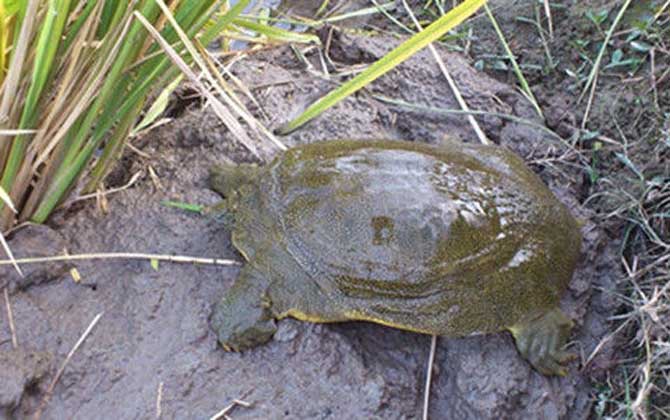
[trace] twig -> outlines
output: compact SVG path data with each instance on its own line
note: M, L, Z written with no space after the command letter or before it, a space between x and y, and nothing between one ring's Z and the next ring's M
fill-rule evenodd
M157 392L156 405L156 419L160 418L162 414L162 406L161 408L163 389L164 383L161 381L159 384Z
M91 332L103 314L105 312L102 312L96 315L85 331L68 354L58 370L54 378L49 386L43 399L37 411L34 416L34 420L39 420L44 409L48 403L50 398L52 395L55 387L72 357Z
M539 116L544 120L544 116L540 107L530 88L530 87L521 70L512 51L508 44L502 31L488 5L488 3L484 3L484 8L499 39L507 55L507 57L512 65L513 70L519 81L522 91L525 92L527 98L534 108Z
M548 23L548 29L551 41L552 39L553 41L553 29L552 16L550 7L549 0L544 0L544 8Z
M437 339L437 335L432 335L431 344L428 362L427 366L426 379L424 391L423 420L428 420L429 402L430 392L432 377L432 371L436 349Z
M20 135L26 135L33 134L37 133L37 130L21 129L0 129L0 137L12 137Z
M641 329L643 333L643 339L646 357L644 363L638 368L641 372L640 384L638 386L638 393L631 405L631 410L636 414L634 418L647 419L647 407L649 400L649 395L653 388L651 376L652 370L652 352L650 342L649 326L646 325L645 317L640 317Z
M126 184L120 187L114 188L107 190L102 193L103 196L107 196L115 193L123 191L131 187L139 178L144 172L141 170L134 174ZM66 207L77 202L82 201L93 198L96 198L100 195L96 192L97 193L93 193L79 196L65 203L62 207Z
M134 15L145 27L149 33L162 48L175 64L194 84L205 98L209 100L212 107L229 129L248 150L258 156L257 149L246 132L236 119L210 91L200 79L205 78L223 100L230 109L234 110L237 115L242 118L255 133L261 135L280 150L285 150L286 146L256 120L237 98L231 97L217 81L206 62L205 58L198 53L197 49L180 27L175 18L163 0L155 0L188 51L197 67L202 72L201 76L197 75L181 58L160 34L137 10Z
M23 14L28 18L20 25L21 29L13 45L12 53L12 59L6 74L3 85L3 92L2 99L0 103L0 123L5 123L9 118L9 114L10 108L23 99L20 94L17 94L20 88L22 67L27 61L25 57L31 49L28 48L33 32L33 26L37 20L32 18L37 14L38 8L41 2L34 0L24 2L25 8Z
M237 88L243 92L258 109L264 112L263 108L255 99L247 87L224 66L217 66L218 62L209 52L205 47L198 43L195 44L201 54L205 63L210 69L211 73L218 84L229 96L232 101L238 106L240 110L245 110L244 105L234 92L228 85L224 79L223 74L227 75ZM268 139L280 150L287 150L287 147L280 141L262 124L257 120L250 116L250 120L249 124L251 125Z
M580 128L585 131L586 127L586 123L587 124L590 112L593 102L595 94L596 85L599 77L599 73L595 73L593 78L592 87L588 99L581 126Z
M658 79L656 79L656 84L660 84L663 83L670 73L670 66L668 66L668 68L664 70L664 71ZM647 92L648 93L650 90L647 91Z
M529 120L517 117L513 115L486 111L472 110L467 111L454 109L446 109L428 106L407 102L401 100L380 95L373 94L372 97L382 102L401 107L418 110L425 112L448 115L451 114L461 114L484 115L494 116L518 123L533 127L544 132L564 144L569 148L574 150L574 147L569 145L566 139L563 138L545 126Z
M668 0L660 7L654 16L653 22L654 21L656 21L664 12L670 5L670 0Z
M536 22L529 21L536 26L541 42L551 69L553 69L557 66L554 62L548 42L544 34L544 30L540 24L541 20L540 15L539 8L535 7ZM550 33L550 37L552 36Z
M161 118L146 127L142 128L138 131L134 131L129 134L129 139L135 139L143 137L147 133L157 128L170 123L173 121L173 118ZM126 147L132 146L132 151L138 154L143 157L150 157L149 155L141 151L135 147L129 142ZM192 95L196 97L199 95Z
M446 79L460 107L465 111L469 111L469 107L463 98L458 87L448 71L443 61L432 43L431 42L428 46L441 71ZM491 144L490 142L482 130L472 114L467 114L467 118L481 143L485 145ZM422 30L423 29L413 12L405 0L403 0L403 4L409 16L410 16L418 30Z
M371 2L385 17L398 26L406 32L410 34L414 34L415 32L401 22L390 13L386 10L375 0L371 0Z
M217 265L222 265L227 266L240 264L240 262L233 260L175 255L151 254L120 252L111 252L109 253L98 253L84 254L64 255L43 257L23 258L13 260L0 260L0 266L16 263L24 264L79 260L108 259L131 259L152 260L165 261L177 263L191 263Z
M6 254L9 259L8 261L12 264L19 275L20 277L24 277L24 275L19 266L13 254L2 233L0 233L0 243Z
M143 158L147 159L151 159L151 155L139 149L131 143L128 143L126 146L130 151L138 155ZM141 131L138 135L139 135L143 134L142 133Z
M651 48L649 52L650 58L650 78L651 88L653 92L653 96L655 105L657 109L661 109L658 100L658 94L655 75L655 49Z
M247 408L251 407L252 403L247 402L241 399L245 397L252 391L247 391L244 395L240 397L240 399L236 399L228 405L218 412L212 416L209 420L217 420L221 418L226 418L228 412L238 405Z
M9 325L11 336L12 346L14 349L18 348L18 344L15 326L8 292L7 288L5 286L4 290L4 296Z
M581 371L584 371L599 353L605 345L613 339L628 325L629 319L623 323L614 331L610 333L603 337L592 351L582 364Z

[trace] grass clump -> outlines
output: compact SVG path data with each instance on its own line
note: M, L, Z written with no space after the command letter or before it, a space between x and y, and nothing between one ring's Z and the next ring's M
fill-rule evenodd
M587 18L595 25L603 26L599 33L607 31L597 57L606 57L602 52L606 44L612 51L609 58L600 60L602 67L581 89L591 89L591 100L596 105L598 94L612 102L606 115L585 115L584 124L600 137L614 140L600 150L593 149L599 158L596 170L599 175L591 178L593 193L586 202L600 212L603 224L619 231L620 245L620 258L623 275L617 282L617 295L621 305L612 321L611 337L619 344L618 363L608 374L608 378L597 386L595 413L601 418L670 418L670 164L670 91L663 89L668 77L670 16L652 2L645 2L650 14L638 9L642 4L634 4L626 14L617 13L630 2L625 2L620 8L587 13ZM619 89L613 89L611 81L597 91L587 83L598 78L599 73L602 79L618 77L625 82ZM620 20L623 25L615 36L611 28ZM607 16L616 18L608 25Z
M192 63L194 56L185 52L184 37L205 46L225 29L230 29L238 16L250 2L244 0L227 10L224 2L213 0L172 0L166 5L156 0L117 1L51 0L0 0L0 137L0 187L9 195L17 210L16 214L5 204L0 211L0 228L7 229L17 222L29 220L41 223L78 184L86 192L94 191L119 157L126 140L151 93L168 85L180 74L173 61L176 57L168 57L140 20L153 26L166 45L170 45L185 63Z

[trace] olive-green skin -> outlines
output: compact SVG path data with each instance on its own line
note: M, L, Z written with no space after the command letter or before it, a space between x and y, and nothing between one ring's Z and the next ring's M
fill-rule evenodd
M222 206L233 218L232 240L247 262L236 282L213 312L212 325L225 349L240 351L268 341L276 329L275 320L289 316L310 322L370 321L411 331L448 336L462 336L508 330L514 334L519 350L541 373L565 374L563 363L570 357L562 350L573 323L558 309L559 301L570 280L580 253L581 239L577 223L567 210L519 157L501 147L451 143L435 146L413 142L336 140L289 149L264 168L247 165L219 167L212 172L212 185L227 198Z

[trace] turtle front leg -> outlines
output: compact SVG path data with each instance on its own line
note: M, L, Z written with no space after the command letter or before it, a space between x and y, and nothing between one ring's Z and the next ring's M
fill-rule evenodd
M570 333L573 323L558 307L547 312L528 317L509 328L515 338L517 347L522 356L538 371L545 375L556 375L565 376L568 372L564 365L576 356L564 350Z
M225 227L229 229L233 229L235 220L234 212L231 208L230 202L227 200L222 200L215 204L204 209L204 215L210 216L214 218Z
M257 275L248 264L242 271L234 284L224 297L215 307L210 320L211 327L217 335L219 341L226 351L242 351L267 342L271 339L277 329L271 310L271 303L266 295L266 281Z

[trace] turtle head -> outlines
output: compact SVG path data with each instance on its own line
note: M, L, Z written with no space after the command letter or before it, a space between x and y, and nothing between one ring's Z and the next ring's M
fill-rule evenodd
M209 179L210 187L222 195L228 200L237 196L241 189L251 184L255 179L258 174L259 169L258 165L245 163L241 164L231 164L217 165L211 168Z

